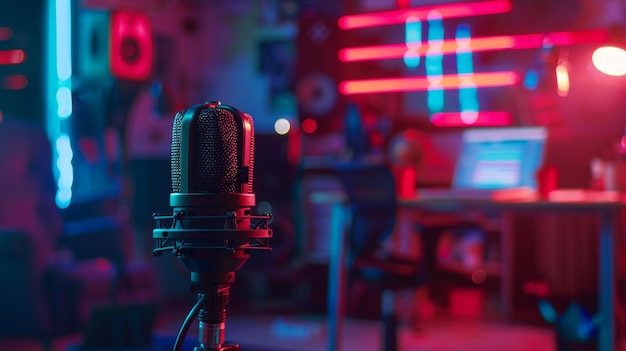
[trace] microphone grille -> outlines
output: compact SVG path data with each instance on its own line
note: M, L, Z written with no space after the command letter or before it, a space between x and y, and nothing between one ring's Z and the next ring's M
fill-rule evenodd
M171 156L171 179L173 192L212 193L252 193L254 154L254 124L251 116L228 106L219 108L214 105L197 106L177 112L173 122Z
M248 189L248 193L253 193L254 166L255 158L254 159L255 151L255 139L254 122L252 116L244 112L243 116L248 123L250 127L249 136L249 147L248 151L249 155L249 164L248 183L247 181Z
M238 167L237 148L238 142L237 123L232 112L224 109L205 108L200 111L195 128L193 151L196 155L194 165L193 192L224 193L237 193L238 181Z
M182 123L183 117L187 110L182 110L177 113L174 119L172 133L171 160L171 174L172 188L173 192L181 192L181 179L182 175L181 168L181 145Z

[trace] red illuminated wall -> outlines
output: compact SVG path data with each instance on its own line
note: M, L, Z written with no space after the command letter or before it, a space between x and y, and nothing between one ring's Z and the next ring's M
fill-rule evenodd
M603 28L584 28L576 25L579 7L571 6L564 8L559 1L539 2L535 1L491 0L420 5L415 1L388 2L385 8L372 8L370 2L354 0L351 7L352 12L339 18L339 26L344 32L346 45L337 53L345 74L338 86L340 94L350 97L357 95L400 94L403 102L396 115L411 118L425 118L432 124L438 126L472 126L525 124L515 106L516 91L524 88L526 72L537 60L538 53L544 46L567 47L603 42L608 38ZM433 51L440 56L439 69L433 69L428 60ZM460 53L472 55L468 68L460 69ZM409 39L409 23L417 23L419 39ZM464 107L463 99L467 102L468 87L474 90L474 103ZM472 34L465 38L455 37L462 25ZM414 67L408 67L407 54L416 60ZM434 27L432 13L437 15L439 28ZM443 101L440 107L431 107L438 101ZM436 29L442 32L434 35Z

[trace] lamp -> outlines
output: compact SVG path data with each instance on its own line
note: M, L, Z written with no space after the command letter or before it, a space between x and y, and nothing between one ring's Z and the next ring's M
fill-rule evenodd
M605 74L612 76L621 76L626 75L626 34L623 26L615 25L609 28L609 43L597 48L592 55L592 62L595 68Z

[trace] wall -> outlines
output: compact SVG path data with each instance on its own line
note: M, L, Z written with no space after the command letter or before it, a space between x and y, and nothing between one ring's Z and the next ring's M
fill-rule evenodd
M280 23L271 21L271 14L263 14L263 0L239 0L237 1L178 2L152 15L155 36L170 42L169 59L171 63L164 74L166 80L186 106L208 100L219 100L253 115L257 132L266 132L273 129L273 124L276 118L290 114L293 110L293 103L283 108L272 108L270 98L271 77L267 74L260 72L260 43L268 41L288 41L296 35L296 24L287 22Z

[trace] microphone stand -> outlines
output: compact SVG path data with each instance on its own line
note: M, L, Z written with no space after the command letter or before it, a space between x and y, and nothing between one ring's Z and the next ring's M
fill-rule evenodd
M198 273L192 273L192 288L198 295L198 313L197 317L199 325L198 338L199 345L194 348L194 351L239 351L239 344L225 344L225 338L226 312L226 305L229 301L230 291L231 284L216 284L211 281L207 282L203 282L205 275Z
M226 306L229 302L231 286L234 282L235 272L247 259L248 254L243 252L253 250L272 251L267 240L273 236L268 224L271 214L266 214L259 216L246 216L247 219L260 219L260 222L253 225L250 230L239 230L228 225L221 229L183 229L175 223L181 223L186 218L181 212L170 215L153 214L154 218L157 222L157 227L153 232L153 238L157 240L153 254L159 257L163 251L172 251L173 255L183 260L191 274L191 286L192 292L197 294L197 300L185 319L177 335L173 350L181 351L187 333L194 319L198 318L198 345L194 347L194 351L240 351L239 345L225 342ZM215 235L223 234L226 239L220 249L210 245L200 246L191 246L190 242L197 238L198 232L203 233L209 232ZM245 237L248 244L244 246L230 246L236 237ZM227 223L235 223L238 217L232 213L225 216ZM199 271L191 267L206 267L202 264L206 264L215 269L203 269ZM190 216L195 220L207 217L197 216ZM222 269L217 267L230 267L230 269ZM188 261L186 257L194 257ZM175 239L185 239L180 242Z

